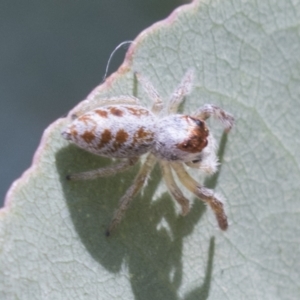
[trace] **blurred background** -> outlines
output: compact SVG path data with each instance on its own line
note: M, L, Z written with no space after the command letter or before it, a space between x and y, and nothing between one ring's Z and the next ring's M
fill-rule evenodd
M52 122L65 114L74 106L88 95L90 91L102 81L109 56L116 46L123 41L133 39L143 30L155 22L165 18L178 6L188 1L176 0L51 0L46 1L34 0L11 0L0 2L0 178L0 205L2 206L5 195L12 182L19 177L29 167L44 130ZM126 51L123 47L116 53L110 66L109 74L116 70L123 60Z

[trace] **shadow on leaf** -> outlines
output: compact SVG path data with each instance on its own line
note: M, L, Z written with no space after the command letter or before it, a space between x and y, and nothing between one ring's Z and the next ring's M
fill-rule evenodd
M182 281L182 258L183 238L191 234L205 210L204 204L200 201L195 201L190 213L187 217L178 216L175 211L173 201L168 193L164 193L157 201L152 201L154 193L161 179L161 174L157 165L153 171L146 187L134 200L121 223L109 238L105 237L105 232L120 198L132 182L138 170L139 164L130 170L112 177L100 178L93 180L69 182L65 179L67 174L96 169L114 163L107 159L90 154L70 144L56 155L57 167L66 200L74 225L79 237L89 253L97 262L110 272L118 273L124 263L128 266L132 288L136 299L179 299L178 290ZM199 299L206 299L209 292L214 250L213 241L211 239L208 262L204 284L186 298L195 299L192 295L203 295ZM217 175L207 182L211 187L217 183ZM166 226L159 226L166 223Z

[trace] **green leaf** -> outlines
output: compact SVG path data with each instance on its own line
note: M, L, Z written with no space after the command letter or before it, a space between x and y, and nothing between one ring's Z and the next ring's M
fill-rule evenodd
M138 95L148 107L149 101L134 79L133 71L138 71L149 78L166 101L188 68L193 68L196 74L194 88L183 106L184 112L191 112L205 103L215 103L236 116L236 126L227 138L221 139L221 127L209 122L221 143L222 167L217 175L205 181L206 185L214 189L225 197L230 226L227 232L221 232L212 213L199 201L188 196L194 203L189 216L178 216L178 208L166 191L158 167L154 170L146 188L134 201L121 224L110 238L106 238L104 233L120 198L132 181L139 167L111 178L101 178L93 181L69 182L65 180L65 174L98 168L111 163L109 159L94 156L69 144L61 137L60 132L69 123L69 118L59 119L46 130L32 166L22 177L13 184L7 196L5 208L0 211L0 246L0 299L144 299L300 299L299 269L300 203L300 156L296 154L300 145L299 131L300 117L300 1L204 0L179 8L167 19L154 25L140 35L130 49L124 63L119 70L93 91L79 107L98 100L108 95ZM193 171L193 176L201 182L203 177Z

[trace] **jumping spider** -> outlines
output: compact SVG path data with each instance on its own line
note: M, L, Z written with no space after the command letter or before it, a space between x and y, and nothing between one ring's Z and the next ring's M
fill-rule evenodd
M222 123L227 133L233 127L234 117L215 105L207 104L197 110L191 115L177 114L178 108L187 94L192 90L193 72L189 69L165 106L157 92L150 82L139 73L134 73L153 104L150 110L142 106L137 98L130 96L122 96L104 99L94 107L89 107L87 111L79 111L75 119L62 133L64 138L71 141L80 147L90 152L105 157L124 159L115 165L81 173L68 175L68 180L83 180L109 176L125 171L138 162L141 155L148 153L146 158L132 184L127 190L120 200L119 205L107 230L106 235L109 236L112 231L122 219L130 203L142 188L157 161L160 165L165 183L174 199L178 202L182 210L182 215L186 215L190 211L189 203L177 185L174 178L174 172L181 183L197 197L209 205L214 213L221 229L226 230L228 225L222 199L211 190L204 187L195 181L186 171L184 165L212 174L216 172L218 163L216 155L215 141L204 121L211 116L215 117Z

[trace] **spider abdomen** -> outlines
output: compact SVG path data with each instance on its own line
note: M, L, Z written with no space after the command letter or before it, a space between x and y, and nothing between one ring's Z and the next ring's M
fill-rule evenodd
M149 151L152 147L154 142L155 128L155 117L153 113L143 107L131 105L112 105L98 108L84 114L73 121L62 134L66 139L70 140L78 146L95 154L109 157L122 158L139 156Z

